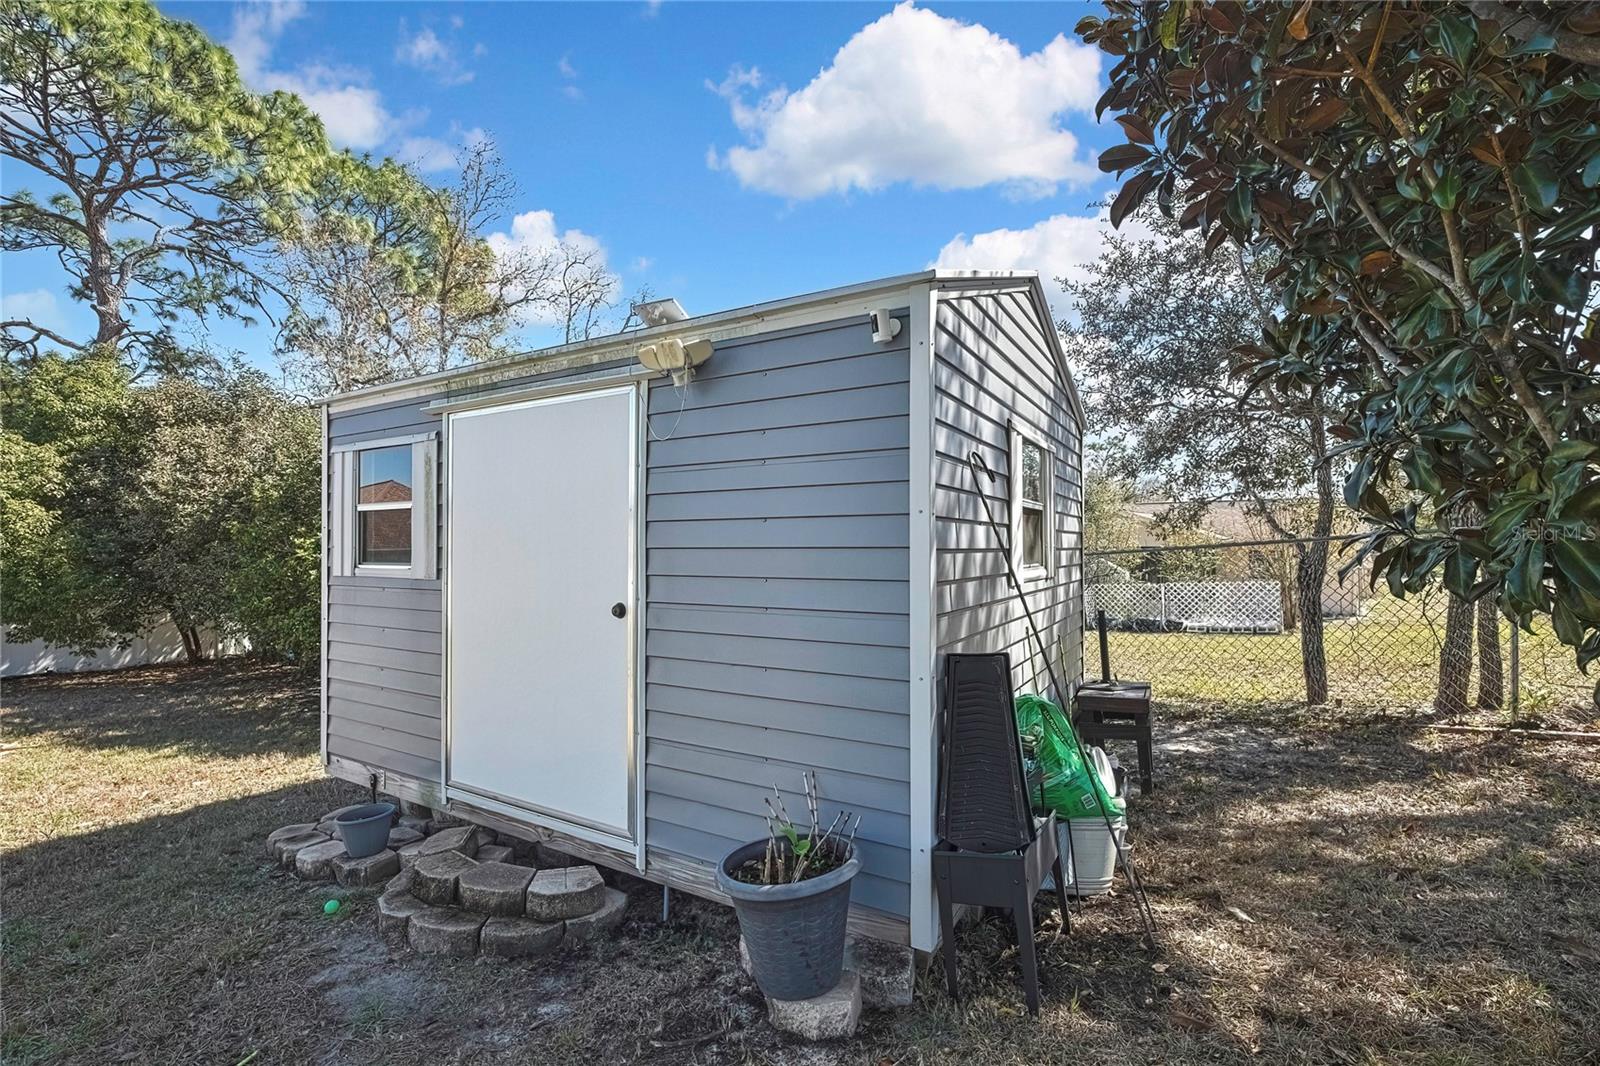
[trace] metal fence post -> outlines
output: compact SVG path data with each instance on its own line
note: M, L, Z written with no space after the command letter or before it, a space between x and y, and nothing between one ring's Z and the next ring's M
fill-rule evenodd
M1520 645L1519 636L1520 630L1518 624L1514 620L1511 627L1509 656L1510 660L1510 713L1513 720L1519 718L1520 684Z

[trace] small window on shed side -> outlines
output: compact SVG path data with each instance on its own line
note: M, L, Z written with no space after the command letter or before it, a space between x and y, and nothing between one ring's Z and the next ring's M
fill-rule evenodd
M397 446L358 451L357 524L357 566L410 567L412 554L412 450L410 446Z
M1014 565L1021 576L1037 578L1049 574L1052 515L1050 485L1050 453L1037 442L1018 433L1013 455L1012 512L1014 517L1013 540Z
M430 433L331 446L328 457L328 511L327 544L329 573L335 577L366 575L385 578L434 579L437 574L437 436Z

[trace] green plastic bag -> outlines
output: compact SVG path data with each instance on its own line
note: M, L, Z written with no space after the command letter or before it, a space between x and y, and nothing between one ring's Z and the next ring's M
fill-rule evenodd
M1115 818L1123 812L1105 789L1098 773L1083 760L1071 721L1056 704L1039 695L1023 694L1015 698L1015 711L1019 733L1041 771L1044 806L1065 819L1103 819L1103 811ZM1040 797L1033 795L1029 800L1036 803Z

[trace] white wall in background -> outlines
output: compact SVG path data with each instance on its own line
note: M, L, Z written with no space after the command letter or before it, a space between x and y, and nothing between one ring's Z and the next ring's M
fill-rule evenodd
M66 673L104 670L184 660L183 642L177 628L169 622L163 622L146 633L138 636L125 648L110 647L99 649L87 655L80 655L68 648L53 646L41 641L14 642L0 629L0 676L10 677L49 672ZM221 639L214 632L202 631L200 640L208 658L239 654L248 649L248 643L241 639Z

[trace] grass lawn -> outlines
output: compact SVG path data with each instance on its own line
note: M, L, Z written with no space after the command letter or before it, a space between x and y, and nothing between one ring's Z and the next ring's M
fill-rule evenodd
M1158 697L1185 701L1292 702L1305 699L1299 633L1259 634L1182 632L1164 633L1114 631L1109 634L1110 661L1117 676L1153 681ZM1379 593L1362 616L1325 621L1324 642L1331 698L1351 707L1412 709L1430 704L1437 688L1439 649L1443 637L1445 599L1438 593L1401 600ZM1519 635L1521 716L1553 728L1600 728L1600 710L1594 702L1595 679L1578 672L1571 651L1558 642L1545 622ZM1099 676L1098 639L1091 626L1085 633L1084 668L1088 675ZM1505 686L1510 687L1510 623L1501 618L1500 641ZM1509 720L1509 709L1474 714L1473 724L1503 724Z
M529 962L420 958L378 935L373 896L345 891L338 916L321 913L331 887L303 885L265 862L264 835L359 796L318 775L314 684L277 668L235 664L8 682L0 786L4 994L3 1063L401 1063L998 1063L1600 1063L1600 746L1498 741L1426 733L1405 719L1347 711L1339 718L1278 707L1163 706L1157 794L1132 801L1136 853L1162 930L1159 956L1140 953L1131 901L1119 893L1082 905L1067 938L1048 912L1041 958L1045 1009L1036 1021L1023 1013L1006 923L992 918L960 936L964 1000L953 1005L935 978L923 976L915 1009L866 1016L855 1041L816 1048L789 1041L766 1025L759 995L737 968L732 912L680 897L669 925L659 923L660 891L633 881L630 915L615 941Z

